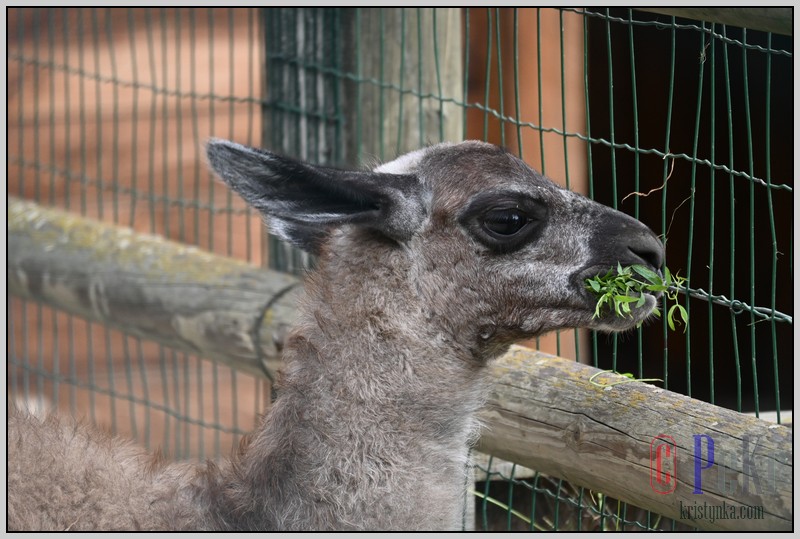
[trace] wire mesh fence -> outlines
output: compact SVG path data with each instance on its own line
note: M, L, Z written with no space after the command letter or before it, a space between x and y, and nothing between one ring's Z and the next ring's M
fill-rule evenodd
M561 184L639 218L665 239L668 267L689 278L689 294L681 297L690 319L685 331L670 332L665 319L619 337L570 330L529 343L549 352L642 378L660 378L665 388L739 411L791 421L792 371L792 126L779 115L792 108L792 39L786 36L626 9L405 9L9 9L8 13L8 194L275 268L296 272L310 261L265 236L258 218L211 178L200 155L204 140L214 135L332 165L369 164L434 141L473 138L500 143ZM8 397L31 406L59 407L180 458L227 455L269 403L269 384L260 378L17 298L8 298ZM511 468L499 473L491 461L480 466L495 480L475 484L476 526L488 529L681 529L683 525L555 479Z
M257 145L260 136L262 79L257 10L64 9L14 9L9 11L9 152L8 163L9 193L143 232L158 234L222 254L261 263L261 222L242 207L233 207L231 194L213 181L201 156L203 140L215 134ZM263 410L267 388L262 380L50 309L13 297L9 299L8 390L15 398L62 407L117 432L138 435L149 445L163 447L167 455L179 458L227 454Z

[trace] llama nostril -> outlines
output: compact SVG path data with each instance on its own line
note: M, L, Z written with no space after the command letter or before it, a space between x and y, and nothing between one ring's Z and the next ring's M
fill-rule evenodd
M663 244L655 233L643 223L636 219L621 212L609 208L606 213L599 221L599 225L595 230L593 236L593 249L599 261L611 259L615 266L617 262L624 266L637 265L647 266L658 272L663 266L665 257Z
M646 265L658 270L662 268L664 261L664 248L660 241L655 236L649 235L643 235L638 237L628 245L628 250L637 258Z

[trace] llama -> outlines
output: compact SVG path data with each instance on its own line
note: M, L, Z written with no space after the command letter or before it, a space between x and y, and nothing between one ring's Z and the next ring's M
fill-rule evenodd
M502 148L480 142L444 143L420 149L370 171L347 171L312 165L230 142L212 139L206 148L214 172L264 216L273 234L318 256L318 266L307 278L297 321L284 343L285 368L278 397L259 427L228 463L169 464L127 443L81 426L19 413L8 418L8 525L10 529L151 529L254 530L461 529L468 478L468 452L480 429L475 417L490 388L486 365L516 341L563 328L582 327L621 332L643 321L653 311L658 298L647 293L643 307L633 307L630 317L594 316L595 299L584 287L584 279L622 264L643 264L657 271L663 264L663 246L653 232L637 220L555 185Z

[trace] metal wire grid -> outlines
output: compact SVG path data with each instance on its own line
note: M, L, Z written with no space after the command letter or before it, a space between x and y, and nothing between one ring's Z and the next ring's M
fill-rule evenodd
M715 370L732 369L736 374L736 395L734 407L760 413L759 393L766 390L780 422L780 370L791 366L787 336L791 330L792 316L776 308L778 286L791 288L791 260L779 260L780 250L792 251L791 231L776 226L776 204L783 205L782 220L791 213L792 181L773 183L770 165L789 156L772 153L771 135L780 133L772 123L772 100L781 97L774 89L772 65L777 62L787 67L792 52L772 46L773 35L709 24L677 24L674 18L667 24L657 21L636 21L632 10L628 10L627 18L611 17L607 10L602 13L587 12L587 16L604 20L609 89L615 84L614 75L622 70L612 65L612 24L627 27L633 132L633 145L622 145L634 153L634 191L639 192L639 156L652 153L663 158L660 230L667 237L678 209L668 196L676 182L669 183L674 159L684 159L690 163L690 180L684 201L688 201L688 228L685 241L685 255L679 253L689 285L685 306L695 320L707 313L707 330L694 321L687 327L684 345L685 369L684 394L693 395L692 356L699 356L697 346L693 344L693 331L700 332L696 340L707 340L708 374L709 387L700 397L716 403ZM669 69L669 95L666 105L666 127L663 150L642 149L638 138L640 113L637 101L637 70L634 34L635 28L648 26L668 31L671 50ZM680 99L676 98L676 43L679 39L694 41L697 52L694 124L690 154L670 151L670 146L680 142L672 138L673 110ZM734 203L745 188L748 205L746 213L749 268L743 272L735 252L740 239L736 235L742 212ZM716 306L724 306L729 317L733 363L715 357L715 330L720 323L714 319L726 313ZM717 235L715 225L719 212L715 202L726 195L719 187L723 180L727 185L730 235L726 246ZM703 230L694 223L705 212L699 208L697 193L708 192L708 249L706 253L698 252L695 247ZM758 282L756 262L764 263L765 253L756 249L760 241L768 241L772 248L766 255L770 263L769 290ZM614 92L610 90L608 104L610 123L610 146L615 150L620 147L615 138L614 113ZM748 404L743 406L743 373L748 370L752 385ZM746 139L746 159L736 155L733 137ZM714 271L728 271L728 299ZM706 286L701 286L695 275L700 264L707 265ZM758 370L772 370L772 384L759 383ZM663 375L665 387L669 387L668 353L665 346ZM736 285L742 273L748 281L746 300ZM764 218L755 209L759 195L759 212L766 214L769 224L768 230L755 231ZM750 97L753 84L763 85L762 99ZM748 68L751 55L765 66L762 71ZM756 122L764 134L762 148L753 134ZM763 334L755 323L769 322L769 336ZM749 350L744 352L739 342L745 334L749 339ZM616 179L616 152L611 153L612 177ZM725 145L715 141L719 130L727 138ZM639 197L635 197L634 215L640 218ZM721 108L726 114L723 126L716 116ZM732 74L734 62L742 63L737 77ZM751 83L751 72L762 74L764 78ZM642 355L640 343L638 373L642 372ZM748 354L750 360L749 370L741 360ZM740 33L741 40L729 38L728 33ZM760 156L758 175L754 153ZM662 330L666 340L668 331L664 320ZM728 260L719 260L727 247ZM751 40L765 45L748 43L748 35L755 35ZM739 96L731 98L740 84ZM612 198L613 206L618 199L616 191ZM668 243L668 253L677 252ZM588 118L594 118L587 105ZM723 90L717 89L721 77ZM587 139L591 131L587 123Z
M91 9L9 9L9 193L149 233L156 233L222 254L261 264L261 221L246 209L233 207L231 193L215 185L201 157L203 140L214 134L257 145L260 137L261 76L257 10ZM228 455L243 434L251 430L268 401L268 387L264 381L204 359L187 355L12 296L9 300L8 387L10 398L29 405L62 408L118 433L134 437L176 459Z

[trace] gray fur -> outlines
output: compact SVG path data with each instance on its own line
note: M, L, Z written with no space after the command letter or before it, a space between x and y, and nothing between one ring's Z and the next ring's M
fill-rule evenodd
M319 254L318 269L308 277L298 322L285 341L286 367L277 401L241 452L223 466L162 464L130 446L85 429L19 415L9 419L8 523L11 529L216 529L220 530L341 529L459 529L462 524L468 448L479 433L475 415L484 403L489 385L486 364L518 340L561 328L586 327L613 331L626 330L649 316L657 298L650 296L631 318L605 317L593 320L594 302L582 280L622 263L662 264L663 248L653 233L638 221L557 186L502 149L480 142L435 145L402 157L370 174L319 168L216 140L209 145L209 161L219 176L278 227L284 238ZM529 219L514 243L486 232L486 211L497 204L525 209ZM309 193L308 204L297 194Z

